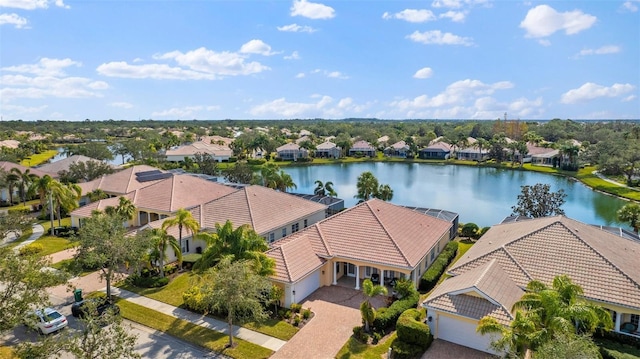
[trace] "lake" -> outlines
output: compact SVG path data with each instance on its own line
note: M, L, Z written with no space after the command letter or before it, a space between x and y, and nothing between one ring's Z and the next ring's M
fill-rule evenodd
M563 188L567 195L565 204L562 206L567 216L588 224L621 226L630 229L627 223L619 223L616 218L616 211L627 203L626 201L594 191L579 182L565 177L527 171L517 171L482 167L416 163L394 163L373 162L369 163L358 163L293 167L283 167L284 171L290 175L297 186L292 192L303 193L313 193L316 180L332 181L339 198L345 199L345 207L351 207L359 201L353 197L357 194L357 178L362 172L369 171L373 173L381 184L389 184L394 192L392 204L443 209L459 213L461 223L473 222L482 227L499 223L512 212L511 207L515 205L522 185L533 185L537 183L549 184L553 192Z

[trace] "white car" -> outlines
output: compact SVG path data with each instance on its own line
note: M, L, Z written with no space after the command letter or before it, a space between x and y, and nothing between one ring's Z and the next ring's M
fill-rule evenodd
M46 308L41 310L36 310L28 314L27 325L32 326L36 329L41 333L46 335L57 331L67 327L68 323L67 318L63 315L54 309L50 308Z

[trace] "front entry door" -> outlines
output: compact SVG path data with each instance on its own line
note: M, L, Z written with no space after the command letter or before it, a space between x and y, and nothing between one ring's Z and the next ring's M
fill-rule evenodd
M347 263L346 266L347 267L346 270L347 276L351 277L355 277L356 275L356 266L350 263Z

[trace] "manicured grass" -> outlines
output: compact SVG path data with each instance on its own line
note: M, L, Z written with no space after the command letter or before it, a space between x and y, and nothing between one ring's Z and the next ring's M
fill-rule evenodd
M300 330L292 325L281 320L273 319L268 319L263 323L259 324L253 323L247 323L243 325L243 327L257 332L277 338L285 341L289 340Z
M43 163L54 157L58 154L58 151L54 150L48 150L38 154L35 154L27 158L22 160L20 164L24 166L32 167Z
M339 359L380 359L387 353L390 346L393 341L398 335L394 333L377 345L372 345L364 344L351 337L349 339L335 357Z
M68 273L74 276L78 276L82 277L92 273L96 271L96 269L84 269L78 268L77 264L73 258L69 259L66 259L52 264L51 267Z
M617 185L604 180L593 174L595 167L586 167L578 171L576 178L591 188L621 197L638 201L640 201L640 188L633 189L622 185Z
M65 217L60 220L60 222L56 219L54 219L54 227L63 226L71 226L71 218L69 217ZM37 222L42 225L44 229L44 233L50 233L51 226L51 222L48 218L47 220L41 220Z
M77 245L77 242L73 242L66 238L56 237L57 236L44 235L34 242L39 244L43 246L43 250L39 253L44 256L59 252L68 249L72 248Z
M474 243L474 242L467 240L461 240L459 241L458 250L456 256L452 261L450 266L451 266L456 263L457 260L466 254L467 251L471 248Z
M119 299L117 303L121 310L122 317L127 319L166 333L180 339L223 354L234 358L243 359L245 358L250 359L267 358L273 354L273 351L243 340L236 338L234 340L237 346L233 348L226 348L228 341L228 336L222 333L201 327L184 320L173 317L127 301Z

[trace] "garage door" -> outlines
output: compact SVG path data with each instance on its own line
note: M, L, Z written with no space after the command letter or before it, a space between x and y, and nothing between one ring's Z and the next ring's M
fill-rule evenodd
M440 315L437 322L438 327L437 332L438 338L444 340L481 351L486 352L491 352L490 347L491 338L488 334L484 336L476 333L476 324L456 319L452 317L444 316Z
M294 300L296 303L300 303L313 292L320 287L320 274L318 269L311 274L297 283L295 285L295 295Z

